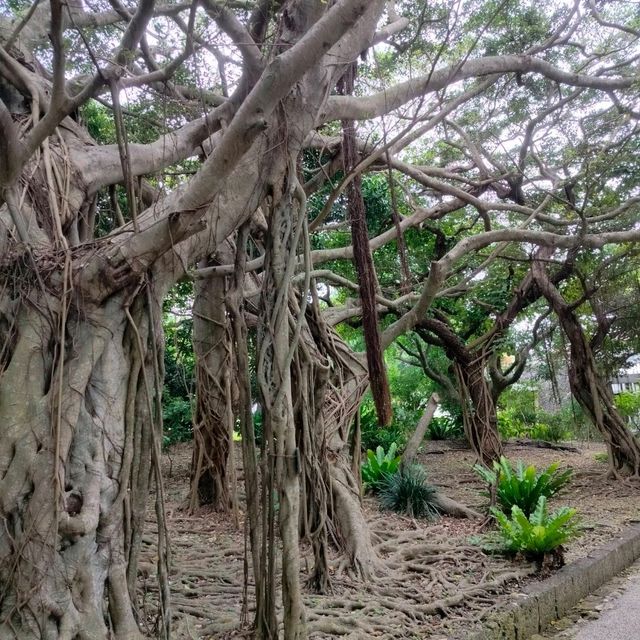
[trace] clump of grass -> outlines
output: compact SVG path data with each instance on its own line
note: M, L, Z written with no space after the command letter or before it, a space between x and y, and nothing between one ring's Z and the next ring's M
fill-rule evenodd
M380 500L383 508L407 515L411 517L420 518L434 519L440 515L436 500L437 489L427 482L426 475L422 467L418 465L411 465L396 472L388 477L379 494Z

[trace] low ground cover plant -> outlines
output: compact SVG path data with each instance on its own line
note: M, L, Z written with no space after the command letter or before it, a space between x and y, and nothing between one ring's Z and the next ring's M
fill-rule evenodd
M411 517L433 519L440 515L436 500L437 489L428 483L424 469L419 465L409 465L388 476L379 493L380 502L383 508L407 515Z
M539 472L534 465L526 465L521 461L517 461L515 468L503 455L498 462L494 462L492 470L478 464L474 466L474 471L495 490L495 496L498 504L505 513L510 513L515 505L529 517L537 505L540 497L548 498L554 495L568 483L572 475L571 469L559 470L559 463L554 463L545 469Z
M443 440L448 440L462 438L464 434L462 427L457 421L452 418L445 416L439 416L432 418L432 419L427 428L427 438L434 441Z
M499 539L505 551L516 554L520 553L529 559L538 561L543 565L560 566L564 565L563 547L565 543L579 535L577 512L574 508L562 507L552 513L548 512L546 497L542 495L538 498L535 509L528 517L517 505L513 505L509 516L499 509L492 507L491 511L499 526Z
M397 453L398 446L395 442L392 442L387 453L382 446L378 446L375 452L370 449L367 452L366 459L361 468L361 476L366 489L374 493L378 493L383 487L389 477L398 471L401 462L401 458Z

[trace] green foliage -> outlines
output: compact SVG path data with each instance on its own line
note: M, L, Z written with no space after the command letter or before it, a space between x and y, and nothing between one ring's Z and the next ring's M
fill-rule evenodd
M506 550L513 553L522 553L529 557L540 559L546 554L558 550L563 544L579 535L576 509L563 507L550 514L547 511L547 497L540 495L532 513L528 516L515 504L511 509L511 518L498 509L492 507L491 511L498 524L503 544Z
M412 465L388 476L379 493L382 508L407 515L411 517L434 519L440 515L435 499L437 490L426 481L426 475L421 465Z
M164 358L165 379L163 393L163 421L164 425L163 444L167 446L192 439L192 395L194 383L195 361L192 344L192 320L190 316L191 301L193 293L191 282L177 284L171 291L164 302L163 325L165 339Z
M635 431L640 431L640 393L629 391L624 391L614 396L615 405L619 412L624 417L631 428Z
M397 349L395 345L387 350L385 361L392 396L393 422L390 426L382 428L378 424L375 409L371 395L367 392L360 409L362 447L366 449L374 449L381 445L385 450L395 441L401 449L415 427L423 411L425 402L429 397L433 389L431 384L417 367L408 365L397 358ZM360 332L341 328L340 332L355 349L364 349Z
M503 439L522 437L530 437L529 431L536 422L537 416L535 401L535 391L519 385L515 385L501 394L497 411L498 429Z
M538 503L540 497L549 498L562 489L570 481L572 474L571 468L560 472L558 463L554 463L541 472L537 472L535 465L525 466L522 461L518 461L514 470L509 461L503 455L499 462L494 462L492 470L478 464L474 466L474 471L488 484L496 487L496 497L502 509L508 513L516 506L529 516Z
M378 424L373 399L368 395L363 402L360 409L361 414L361 441L364 449L376 449L381 446L385 451L393 444L404 443L406 439L405 430L397 421L397 417L394 411L394 421L390 426L382 428Z
M507 406L497 411L498 429L503 439L518 438L526 438L551 442L563 442L576 436L575 417L570 406L553 413L540 411L529 414L523 413L520 407Z
M509 440L509 439L521 437L528 432L528 428L521 422L513 418L510 411L506 410L497 410L497 423L499 432L502 440Z
M113 144L116 140L115 127L112 116L109 109L98 102L94 100L88 100L79 111L82 119L85 123L89 133L94 140L102 144Z
M190 440L193 436L192 427L192 409L190 401L184 398L178 397L174 397L167 393L165 388L165 397L163 401L163 446L169 446L176 443Z
M433 440L448 440L461 438L464 434L461 425L457 421L450 417L444 416L433 417L428 426L427 435L428 439Z
M367 489L375 493L379 492L385 484L389 476L393 475L398 470L401 460L400 456L396 456L397 448L397 443L392 443L386 453L382 446L378 446L375 452L369 449L367 452L367 458L361 469L362 479Z
M561 442L568 439L570 433L566 430L562 421L556 420L552 420L548 423L542 422L535 424L529 433L529 437L534 440L539 440L549 442Z

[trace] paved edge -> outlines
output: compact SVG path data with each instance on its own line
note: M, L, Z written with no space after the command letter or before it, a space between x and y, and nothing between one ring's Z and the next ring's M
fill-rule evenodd
M521 593L515 595L516 600L485 622L485 627L482 631L470 634L467 640L526 640L532 636L545 630L551 622L566 615L578 602L635 562L640 556L640 524L634 524L618 535L611 542L597 548L587 556L567 565L546 580L528 585Z

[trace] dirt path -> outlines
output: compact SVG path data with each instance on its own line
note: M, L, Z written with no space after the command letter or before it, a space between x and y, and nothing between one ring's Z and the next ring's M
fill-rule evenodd
M479 533L477 522L444 518L432 524L381 512L373 499L365 500L365 510L378 542L377 549L382 559L380 579L365 586L336 571L333 576L333 592L326 595L306 594L306 603L310 634L314 638L381 638L388 640L404 638L463 639L468 631L501 606L510 590L517 589L531 569L499 557L487 556L468 540ZM190 455L189 445L178 445L164 459L168 501L168 523L173 549L172 585L175 638L241 638L244 620L251 620L251 611L243 611L244 543L242 513L237 527L231 516L205 511L191 517L181 509L187 492ZM580 445L579 453L553 451L526 446L507 446L507 457L545 465L559 459L576 470L576 478L569 492L556 500L556 504L572 504L584 515L585 535L568 549L568 560L579 557L640 516L637 488L620 486L604 479L607 466L594 458L604 447ZM430 480L454 498L481 510L487 501L480 495L481 483L471 470L473 460L471 452L449 443L429 443L419 461L425 465ZM155 601L154 550L150 543L143 556L142 571L146 577L145 597L149 636L155 636L152 624ZM308 573L311 558L306 557L302 568ZM239 483L243 472L238 468Z

